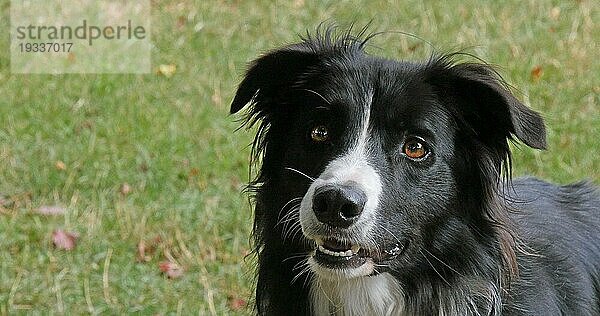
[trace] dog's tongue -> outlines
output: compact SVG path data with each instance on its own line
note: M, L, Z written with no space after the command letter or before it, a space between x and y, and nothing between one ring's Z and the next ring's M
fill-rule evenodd
M351 248L351 245L335 239L326 239L323 244L324 247L335 251L345 251Z

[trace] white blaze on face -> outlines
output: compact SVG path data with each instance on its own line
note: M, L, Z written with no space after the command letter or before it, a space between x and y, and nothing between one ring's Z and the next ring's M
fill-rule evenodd
M376 171L367 161L367 155L369 139L369 129L370 107L372 99L372 94L367 101L367 105L362 118L358 118L360 126L356 140L345 154L330 162L322 173L312 184L303 198L300 209L300 221L304 235L312 240L316 237L325 225L319 222L313 211L313 198L315 190L321 186L333 184L341 185L353 182L364 192L367 198L364 208L358 219L348 230L348 235L353 241L365 246L375 247L371 240L373 226L376 215L379 196L382 190L381 178Z
M402 315L404 308L403 296L398 282L389 273L384 273L374 276L369 276L374 272L375 264L371 258L367 258L365 263L356 268L338 269L331 269L321 265L311 256L308 260L308 265L315 275L311 282L311 307L314 314L321 315L327 315L332 313L342 315ZM313 211L313 198L315 190L321 186L346 184L352 182L364 192L367 198L364 208L357 221L346 230L347 242L371 249L378 248L373 239L379 197L382 191L382 184L381 179L374 167L368 163L369 127L370 112L372 97L372 93L367 101L364 115L360 120L360 131L355 142L351 145L346 153L330 162L322 173L312 184L303 198L300 209L300 221L303 233L309 239L320 238L326 224L320 223Z
M300 210L300 220L302 225L303 231L307 237L314 237L312 229L324 224L319 223L313 211L312 206L314 191L319 187L332 184L343 185L341 184L355 183L365 194L367 198L363 211L354 225L349 229L353 235L357 234L362 238L367 238L373 222L378 203L378 199L382 189L381 181L379 176L373 167L369 165L366 159L364 149L357 146L345 155L334 160L330 163L319 177L312 184L303 198Z

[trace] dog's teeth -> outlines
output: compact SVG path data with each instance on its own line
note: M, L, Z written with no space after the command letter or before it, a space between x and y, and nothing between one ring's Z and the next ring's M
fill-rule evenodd
M349 250L341 251L337 251L326 248L323 246L324 244L323 240L319 238L315 238L314 240L316 244L317 248L318 251L322 253L326 254L330 256L343 257L350 257L358 253L358 252L361 248L360 246L356 245L352 245Z
M317 247L319 251L325 254L332 256L336 256L340 257L345 256L351 256L355 253L351 250L343 251L333 251L323 247L324 246L318 245Z

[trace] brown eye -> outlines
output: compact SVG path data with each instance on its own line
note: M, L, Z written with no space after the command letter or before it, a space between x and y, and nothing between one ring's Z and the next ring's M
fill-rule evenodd
M319 143L327 141L329 138L329 133L327 127L323 126L324 125L320 125L315 127L311 130L311 137L312 141Z
M418 160L426 157L429 152L426 146L422 140L418 138L414 137L408 139L404 144L402 149L404 154L411 159Z

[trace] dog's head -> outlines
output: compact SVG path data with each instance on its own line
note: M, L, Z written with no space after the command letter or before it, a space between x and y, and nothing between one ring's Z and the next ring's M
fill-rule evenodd
M481 243L500 252L504 251L498 227L504 224L504 214L491 204L501 179L501 171L510 159L508 141L515 138L534 148L545 148L545 131L542 118L520 102L508 91L500 77L487 65L476 63L455 63L455 55L438 56L422 63L399 61L370 56L364 52L365 41L349 36L335 38L327 34L270 52L252 63L233 100L230 113L236 113L249 103L248 120L250 125L260 122L254 149L262 162L261 169L254 184L258 194L255 229L259 246L268 248L270 242L294 255L305 251L311 271L324 278L348 278L364 276L383 271L416 274L428 259L427 254L442 256L449 251L467 250L475 243Z

